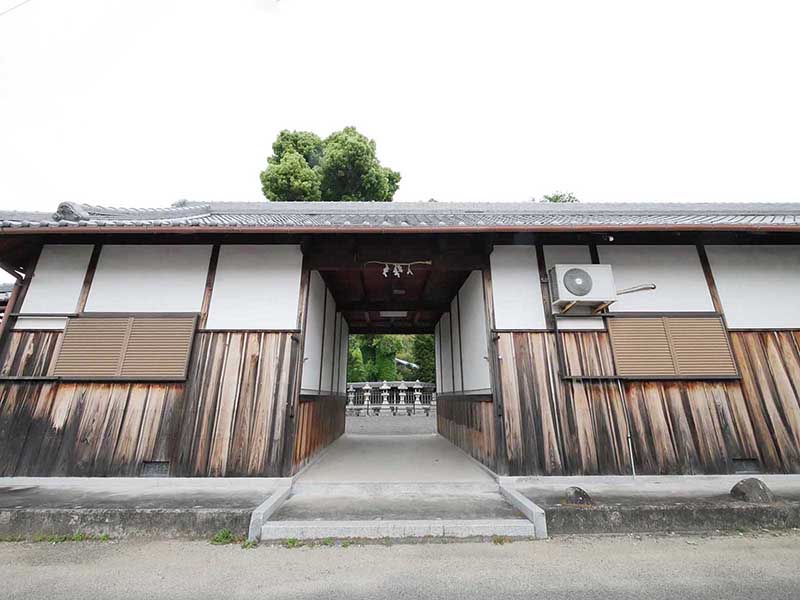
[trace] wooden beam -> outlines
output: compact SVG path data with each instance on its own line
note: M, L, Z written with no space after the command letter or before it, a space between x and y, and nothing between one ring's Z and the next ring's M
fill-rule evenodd
M362 302L343 303L338 306L338 310L344 312L377 311L418 311L447 312L449 309L449 305L440 303L428 303L409 300L390 300L386 301Z
M220 250L220 244L214 244L210 257L201 309L199 323L199 328L205 328L207 323L209 309L214 285Z
M508 475L510 470L506 445L504 409L500 359L497 344L497 338L494 332L496 324L493 301L493 291L490 265L486 264L482 270L486 326L488 347L487 349L490 367L491 386L494 405L492 413L494 417L495 441L495 470L498 475ZM511 357L504 357L505 360L511 360Z
M290 357L289 392L287 396L287 403L283 437L283 452L280 469L283 476L292 476L294 445L298 424L295 418L296 410L299 405L303 370L303 362L310 284L310 270L303 258L298 304L297 319L297 327L301 332L297 335L292 337L293 343Z
M552 329L553 325L552 302L550 294L549 276L547 271L543 244L537 244L535 248L538 270L543 307L546 325L548 329Z
M426 250L416 252L405 250L394 250L390 248L372 252L359 252L358 257L331 247L321 250L316 248L307 255L311 269L321 271L361 270L370 267L379 268L380 265L368 265L369 262L388 263L405 263L409 262L431 260L433 265L427 266L421 265L416 268L421 271L425 269L436 270L462 270L466 271L479 270L485 262L485 255L473 252L449 252L445 254L435 254Z
M696 247L705 278L715 311L724 317L724 313L722 304L707 254L704 245L697 245Z
M590 257L592 264L600 264L599 254L597 244L593 243L589 245Z
M84 312L86 304L101 253L102 245L96 244L94 247L90 258L82 285L80 294L76 306L75 312L80 313Z

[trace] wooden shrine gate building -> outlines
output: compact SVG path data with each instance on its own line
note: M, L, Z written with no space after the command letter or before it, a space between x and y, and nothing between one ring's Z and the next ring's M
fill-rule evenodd
M800 473L800 205L769 204L590 204L296 203L208 204L181 202L166 209L118 209L64 203L53 213L0 212L0 265L17 278L0 329L0 476L37 476L275 476L292 474L344 432L347 338L352 332L436 334L438 431L496 473L516 475L720 473L742 470Z

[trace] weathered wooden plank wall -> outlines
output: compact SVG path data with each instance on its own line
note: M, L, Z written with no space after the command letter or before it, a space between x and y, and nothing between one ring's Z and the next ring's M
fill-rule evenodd
M496 466L495 453L495 437L492 396L477 396L445 394L437 396L437 405L436 410L438 432L454 444L490 468L494 470Z
M188 377L183 405L176 461L181 467L181 473L191 476L281 476L288 404L292 393L291 332L208 332L197 334Z
M217 332L197 334L186 383L12 382L0 382L0 475L134 476L140 474L145 461L168 461L171 476L281 476L288 400L291 392L291 334L266 332ZM27 332L41 341L24 343L36 349L51 345L52 332ZM32 358L28 361L11 361L20 373L33 364L46 373L46 360ZM49 355L41 350L30 353L30 357ZM21 342L32 336L21 336Z
M63 331L41 331L13 331L8 334L0 363L0 376L40 376L47 375L61 339L63 335Z
M742 376L742 389L745 405L752 422L762 463L771 471L800 472L800 331L762 331L758 332L731 332L731 339L733 351Z
M293 462L293 473L295 473L312 459L319 451L332 443L344 433L345 427L345 417L346 397L342 395L302 395L295 420L297 429L294 443Z
M555 335L545 332L499 333L499 343L507 450L512 474L621 474L630 473L629 430L636 468L639 473L731 473L734 459L756 459L767 472L800 472L800 331L732 332L732 346L743 379L739 381L667 381L625 382L622 395L615 381L562 381L557 374ZM197 333L187 383L0 381L0 475L139 475L146 461L168 461L172 476L281 476L293 373L291 333L255 332ZM439 432L489 467L495 465L493 403L442 396L437 409ZM295 418L297 426L291 469L296 470L344 431L344 398L325 397L299 404ZM12 332L0 365L4 376L45 376L58 343L58 332ZM608 337L602 332L564 333L564 353L572 375L607 375L613 372Z
M629 474L631 458L627 440L629 430L637 472L655 474L710 473L733 472L735 459L755 459L769 472L799 472L800 411L796 389L800 380L797 332L742 332L733 334L734 349L743 375L742 381L660 381L626 382L620 389L615 381L562 381L557 372L555 334L544 332L499 333L502 390L504 402L507 449L512 474ZM600 333L563 333L564 354L571 375L601 376L613 373L607 335Z

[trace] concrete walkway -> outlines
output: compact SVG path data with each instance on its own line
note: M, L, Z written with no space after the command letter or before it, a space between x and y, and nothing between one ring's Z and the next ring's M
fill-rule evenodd
M79 532L96 535L106 534L116 537L151 535L159 537L209 537L221 529L229 529L240 534L247 532L253 510L273 494L278 487L288 485L288 480L251 478L212 479L208 478L40 478L21 477L17 478L0 478L0 538L73 533Z
M376 435L398 435L421 434L437 434L437 420L435 411L427 416L421 413L409 416L404 414L393 415L389 414L377 416L368 416L364 414L357 416L351 415L346 417L346 424L345 433L349 434Z
M800 475L776 475L759 474L755 475L731 475L645 476L632 477L622 476L530 477L501 478L502 481L512 485L541 506L553 506L563 502L565 488L572 486L582 487L599 503L635 505L663 503L716 503L730 500L729 492L736 483L748 477L755 477L764 481L781 500L800 501Z
M450 482L493 482L493 478L471 458L438 434L402 435L365 435L345 434L331 446L319 460L299 475L297 483L332 483L355 482L410 483L419 482L443 483Z
M246 550L236 546L213 546L205 542L138 540L54 544L0 543L0 577L3 597L27 600L54 598L69 600L187 599L364 600L400 598L404 600L457 598L461 600L598 600L711 600L796 599L800 593L800 533L714 537L688 536L616 536L559 538L544 542L485 543L321 546L288 549L277 545Z

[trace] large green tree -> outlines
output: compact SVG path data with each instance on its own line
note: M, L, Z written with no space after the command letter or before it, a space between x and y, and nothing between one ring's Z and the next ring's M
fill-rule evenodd
M262 191L269 201L391 201L399 186L400 174L381 165L377 157L375 142L361 134L353 127L347 127L341 131L335 132L323 140L311 132L283 130L272 145L273 155L268 158L267 168L261 174Z
M350 337L348 347L348 382L369 381L397 380L401 378L412 381L418 379L427 382L435 382L435 353L433 335L378 335L356 334ZM395 357L420 365L420 370L396 366Z
M417 379L423 382L436 383L435 343L434 336L429 334L419 334L414 336L413 347L414 362L420 367L417 373Z

